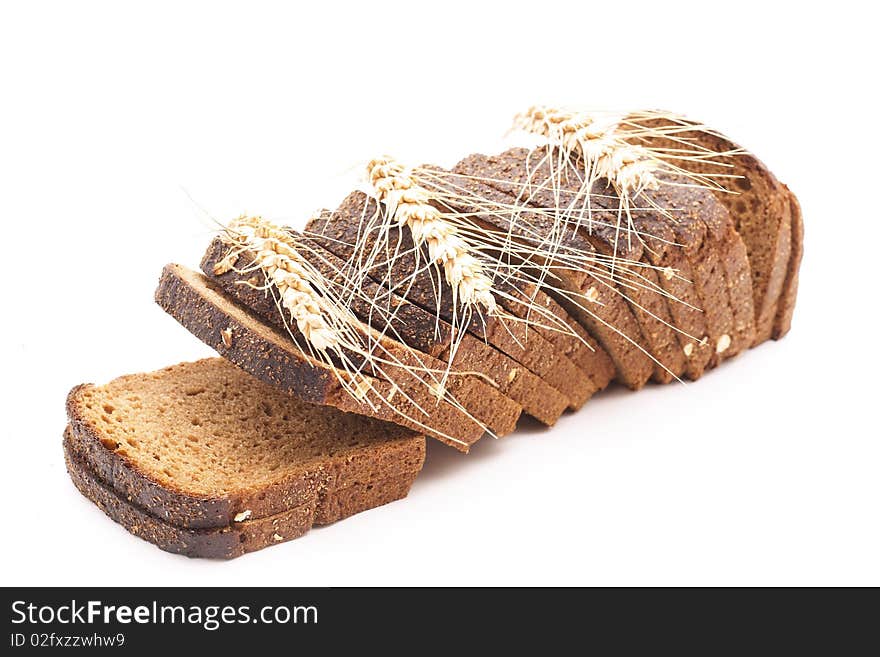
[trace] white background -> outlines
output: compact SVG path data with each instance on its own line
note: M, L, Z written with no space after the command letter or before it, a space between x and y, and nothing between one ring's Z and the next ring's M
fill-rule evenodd
M876 23L861 3L609 3L503 3L357 4L171 3L4 3L0 13L0 232L3 238L3 319L0 323L2 431L2 584L241 584L338 585L381 584L880 584L878 508L876 241L878 234ZM123 531L77 493L65 474L61 448L65 395L70 386L210 355L210 351L153 304L151 295L162 265L172 260L195 266L211 235L209 216L225 220L246 211L301 224L312 210L338 202L364 160L387 151L409 161L450 163L472 151L492 149L514 113L537 101L611 108L661 107L681 111L723 130L759 155L802 199L807 235L798 307L791 336L743 355L693 385L652 386L638 394L609 390L547 432L530 425L500 441L483 440L468 457L431 444L425 469L408 499L312 532L301 539L230 562L200 561L166 554Z

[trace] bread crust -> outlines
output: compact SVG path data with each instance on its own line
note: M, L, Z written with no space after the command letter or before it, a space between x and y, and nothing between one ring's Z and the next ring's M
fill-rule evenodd
M785 186L791 221L791 248L785 282L777 307L777 311L772 336L774 340L780 339L786 335L790 329L796 302L799 279L799 271L803 255L803 245L804 231L801 207L795 195Z

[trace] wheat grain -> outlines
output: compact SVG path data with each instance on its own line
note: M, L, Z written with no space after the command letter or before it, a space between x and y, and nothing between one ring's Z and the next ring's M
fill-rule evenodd
M367 167L369 179L378 200L386 205L389 222L409 227L415 246L427 245L429 257L432 262L442 265L446 280L452 288L454 295L465 305L478 304L484 307L490 316L497 314L497 304L492 288L492 280L487 276L481 263L469 251L468 245L460 236L456 227L444 220L439 210L430 204L430 195L423 187L417 184L409 171L399 163L388 157L371 160Z

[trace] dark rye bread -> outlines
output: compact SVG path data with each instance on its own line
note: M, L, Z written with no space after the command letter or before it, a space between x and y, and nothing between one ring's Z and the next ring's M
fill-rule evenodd
M464 335L455 360L456 370L481 372L495 383L498 391L483 383L478 393L495 405L514 404L548 426L553 425L568 405L566 397L505 355L470 335ZM410 347L418 350L437 368L445 368L449 358L451 327L420 307L396 296L390 313L357 297L351 300L350 309L363 321L382 326L389 322L394 336ZM258 274L244 275L231 270L215 275L215 265L226 260L230 248L217 237L208 248L201 262L202 270L229 295L275 326L283 329L283 322L269 293L254 288L263 284ZM337 283L346 263L309 238L298 236L310 246L302 252L330 283ZM365 295L374 298L379 294L379 284L367 279L361 288ZM456 398L466 406L469 399L468 391L457 391ZM242 253L237 268L246 268L251 256ZM496 431L496 435L502 435L510 430Z
M486 317L484 321L478 319L469 323L466 330L474 336L485 341L523 365L567 397L571 408L580 408L596 389L592 381L540 334L521 323ZM377 264L366 276L390 289L405 285L407 300L449 321L459 313L453 305L453 296L444 280L434 278L431 271L422 268L408 231L390 228L388 238L390 252L399 253L392 263ZM316 242L342 259L348 261L358 240L362 217L376 213L375 201L360 192L354 192L347 197L335 212L314 218L307 224L306 231ZM371 250L375 243L368 239L365 248Z
M337 374L330 366L303 353L287 335L268 325L225 295L217 285L202 275L179 265L167 265L163 271L155 295L157 303L188 330L227 359L258 379L303 401L332 406L342 410L396 423L427 434L464 452L484 435L484 426L462 411L425 393L413 395L413 400L429 413L429 417L403 400L395 399L395 405L405 416L391 408L387 399L395 397L396 391L391 383L373 378L364 400L356 400L342 387ZM487 408L480 415L489 416L494 409Z
M775 177L760 160L750 154L714 157L714 161L728 165L724 167L702 161L685 161L680 165L693 172L736 176L736 178L722 180L722 184L730 190L714 192L719 201L726 206L733 220L735 229L744 242L749 263L752 286L755 332L753 346L772 338L779 301L788 278L789 264L792 248L792 233L791 208L787 189ZM717 153L724 153L740 149L737 145L721 135L699 130L679 133L677 137L688 141L694 146ZM681 149L686 147L667 138L643 137L642 141L647 145ZM657 122L643 122L642 124L653 125Z
M223 259L233 252L218 239L214 240L202 260L202 268L206 276L215 282L231 299L249 310L264 322L283 333L290 332L300 344L305 344L305 339L294 323L287 325L271 293L264 289L265 277L256 273L242 274L232 270L220 275L214 274L215 267L221 260L240 269L252 266L255 258L254 252L241 252L235 263ZM499 437L509 434L515 429L522 407L491 384L475 376L452 374L446 387L458 402ZM417 376L411 368L417 371L427 368L434 372L442 372L447 368L445 363L424 353L416 353L399 342L364 325L351 327L364 338L364 344L381 345L384 350L380 355L384 358L396 358L397 364L383 363L382 371L368 370L372 375L392 382L411 396L437 380L427 375ZM345 350L347 357L358 366L370 367L361 355L350 350Z
M778 302L772 337L777 340L784 336L790 329L796 301L798 286L799 270L803 255L803 219L800 205L796 197L786 186L787 196L791 221L791 250L785 282Z
M618 378L632 389L639 389L652 375L664 381L672 378L666 369L671 369L673 375L681 374L683 358L676 339L668 325L672 321L663 317L667 312L665 305L654 295L616 285L603 278L592 276L579 267L557 269L561 285L577 295L594 294L600 303L591 305L581 300L582 309L561 297L563 304L596 336L612 358L618 370ZM443 175L438 183L443 186L443 180L475 197L503 205L515 204L526 209L520 213L516 222L510 222L502 215L481 214L485 220L506 231L511 230L520 238L529 241L531 232L548 236L552 229L550 216L527 211L527 207L556 208L559 198L552 188L544 184L549 174L532 170L531 165L543 167L540 159L530 162L530 152L524 149L513 149L498 156L471 155L454 166L451 175ZM614 231L598 227L592 233L568 231L562 243L563 250L589 255L608 254L613 251L609 238L613 239ZM642 248L638 240L628 240L624 234L619 243L618 255L637 260ZM606 213L607 207L599 204L601 197L591 199L594 204L593 219ZM462 206L464 212L479 212L480 208ZM659 366L651 358L661 361L665 366ZM639 303L634 296L644 297Z
M678 375L683 371L691 378L698 378L706 365L734 355L750 345L752 332L750 307L742 310L743 322L736 322L726 266L736 271L736 298L748 306L749 292L741 271L749 266L741 250L736 252L737 238L725 209L705 190L664 185L658 190L643 193L669 214L639 208L632 212L633 224L642 240L632 236L617 237L616 233L593 224L593 231L581 231L596 251L607 254L613 252L615 241L619 252L625 257L678 271L678 276L659 275L650 270L639 270L645 286L624 290L632 313L636 319L646 347L666 368L655 367L654 379L662 382L670 380L669 372ZM498 156L473 155L456 165L453 171L462 175L461 181L481 179L508 196L535 207L561 207L570 214L586 208L579 173L571 167L552 173L551 163L558 165L559 160L554 151L542 148L534 151L512 149ZM614 210L616 205L607 205L614 192L597 184L590 201L592 206ZM720 340L725 343L728 337L731 344L721 353L714 349ZM660 289L685 303L676 303L657 293ZM694 311L694 307L703 310L705 331ZM593 222L603 221L603 213L593 211ZM584 248L571 239L568 248ZM634 247L642 241L648 246L640 251ZM538 218L536 225L547 224L547 219ZM645 201L636 199L636 205L645 208ZM534 215L525 215L526 220L535 221ZM674 332L670 323L681 330Z
M446 173L438 178L438 187L448 183L454 188L467 189L468 195L525 207L554 208L559 201L559 184L552 184L550 161L543 153L552 158L553 151L533 152L514 150L495 158L475 154L464 159L455 166L451 175ZM655 271L648 268L630 268L619 266L618 273L625 271L641 285L595 287L602 303L603 292L619 295L625 300L639 328L640 344L654 360L652 370L655 381L667 382L682 374L685 368L685 358L672 325L673 321L664 299L656 292L660 290ZM644 249L641 241L618 231L614 223L618 214L605 212L616 209L616 198L613 203L603 193L591 196L592 218L597 222L592 231L585 231L566 240L565 247L583 252L588 243L593 252L607 256L614 254L632 261L642 260ZM586 207L584 198L572 198L568 204L575 215ZM479 208L465 203L445 201L465 213L479 212ZM564 272L571 288L576 285L570 272ZM541 219L535 227L547 225L546 219ZM531 222L532 214L525 214L523 220ZM566 185L574 190L576 182L572 181ZM598 223L603 216L607 218L607 224ZM508 199L502 199L498 194L506 194Z
M615 378L616 369L610 357L597 341L551 296L542 291L535 283L520 283L516 286L507 286L510 295L515 299L522 299L524 303L518 304L514 302L508 303L507 308L518 317L525 318L530 317L530 308L525 302L541 306L570 329L571 334L552 327L537 326L535 330L553 345L591 379L597 391L603 390Z
M68 423L63 446L71 475L78 488L123 526L165 549L195 556L230 557L299 536L313 524L324 524L405 495L424 461L424 437L402 427L329 408L301 402L253 378L220 357L181 364L152 373L123 376L103 386L81 385L72 390L67 401Z

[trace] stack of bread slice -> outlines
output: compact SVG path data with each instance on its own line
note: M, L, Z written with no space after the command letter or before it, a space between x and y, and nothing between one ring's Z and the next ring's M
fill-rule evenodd
M472 154L448 170L426 165L412 170L423 199L489 248L474 253L485 260L500 253L491 287L498 310L464 315L454 284L430 263L426 247L403 222L387 222L381 233L364 230L364 217L381 217L387 209L376 197L354 191L336 210L318 212L303 230L272 228L322 285L311 308L319 314L328 298L346 309L352 340L326 348L312 339L313 325L291 312L268 272L263 249L227 230L208 245L198 272L173 264L164 268L156 293L157 304L223 357L173 366L155 373L125 376L104 386L79 386L70 393L63 451L76 488L127 529L169 551L194 556L230 558L302 535L314 524L324 524L405 496L425 459L425 435L466 453L485 434L500 437L513 431L522 412L549 427L566 411L576 411L614 380L636 391L647 383L699 378L706 370L771 337L780 338L790 328L802 247L802 221L796 199L753 155L723 155L733 193L691 183L688 172L666 173L665 184L640 190L622 225L621 194L607 179L585 181L577 163L560 156L559 144L512 150L493 156ZM734 153L736 147L719 135L694 129L689 142L719 153ZM697 175L714 167L697 158L688 164ZM657 135L653 145L680 144L676 140ZM364 252L388 254L365 261Z

